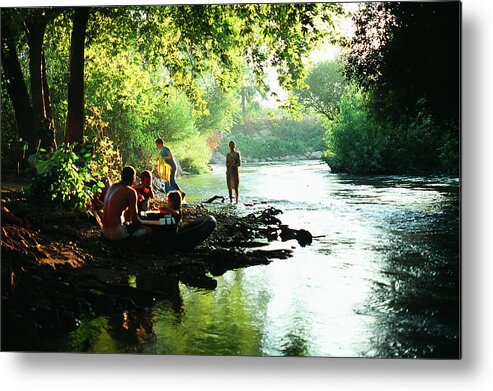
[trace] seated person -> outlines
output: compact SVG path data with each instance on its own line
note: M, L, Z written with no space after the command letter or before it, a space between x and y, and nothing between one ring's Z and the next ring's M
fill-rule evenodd
M217 223L213 216L203 216L192 221L177 229L177 236L172 239L172 243L166 243L166 250L170 249L191 250L201 243L213 232L216 227ZM159 209L160 213L172 215L175 219L177 226L181 220L182 196L180 191L170 191L167 196L167 206L161 206ZM160 241L161 245L164 241Z
M140 174L141 183L132 187L137 191L138 201L138 211L147 211L149 208L149 200L155 197L152 190L152 174L149 170L145 170Z
M104 177L100 180L103 182L104 186L104 188L102 189L100 198L104 204L104 202L105 196L112 184L111 179L108 177Z
M104 183L104 188L102 188L101 192L96 194L88 203L88 206L94 211L100 211L103 207L104 203L104 199L109 188L112 184L110 178L108 177L103 177L99 180Z
M102 232L105 237L110 240L118 240L125 239L131 236L141 238L152 235L152 231L150 227L143 225L138 216L137 207L137 193L132 187L136 178L136 172L133 167L128 166L123 168L121 176L121 181L110 186L104 199L103 212L103 223Z
M167 194L167 207L160 206L159 211L164 214L169 214L173 216L178 226L179 220L180 222L181 217L182 197L180 191L172 191Z

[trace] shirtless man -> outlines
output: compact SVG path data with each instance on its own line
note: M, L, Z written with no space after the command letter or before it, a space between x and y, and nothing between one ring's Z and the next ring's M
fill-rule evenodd
M103 207L103 226L102 231L104 236L110 240L118 240L125 239L131 236L141 238L152 235L152 229L142 224L138 216L137 207L137 193L132 187L136 179L136 172L133 167L129 166L123 168L121 176L121 181L110 186L106 194ZM131 225L124 224L127 222L131 223Z

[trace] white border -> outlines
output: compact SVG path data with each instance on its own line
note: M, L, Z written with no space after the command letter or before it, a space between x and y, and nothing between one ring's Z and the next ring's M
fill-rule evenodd
M493 84L492 41L493 37L492 2L483 0L463 0L463 51L462 196L462 244L463 312L462 335L463 359L459 361L287 358L110 355L97 354L34 354L0 353L0 378L3 389L75 390L108 389L120 390L137 389L173 389L220 390L224 389L245 390L283 389L296 390L332 389L389 390L481 390L490 388L493 379L492 346L492 276L493 258L490 253L492 215L491 210L492 157L493 115L492 104ZM30 2L3 0L1 6L60 5L94 5L91 1ZM107 1L103 4L159 4L152 1Z

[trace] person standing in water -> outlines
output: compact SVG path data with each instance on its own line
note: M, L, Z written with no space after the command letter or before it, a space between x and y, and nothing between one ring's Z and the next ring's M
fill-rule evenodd
M161 158L163 158L167 164L171 167L170 184L172 190L176 190L180 192L183 198L185 197L186 193L182 191L178 184L176 182L176 170L177 166L172 153L168 147L164 146L164 142L161 138L157 138L155 142L157 147L160 151L159 153Z
M229 194L230 202L232 202L232 192L234 188L235 194L236 203L238 203L239 193L239 172L238 168L241 164L241 157L240 152L235 149L236 145L234 141L230 141L229 146L230 150L226 157L226 171L227 183Z

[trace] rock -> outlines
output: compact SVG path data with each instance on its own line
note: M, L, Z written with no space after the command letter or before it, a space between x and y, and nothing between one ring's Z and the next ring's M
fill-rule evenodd
M203 202L206 203L211 203L215 201L216 200L221 200L219 201L224 202L226 197L217 195Z
M214 151L211 157L210 162L213 164L224 164L226 160L226 157L219 151Z
M296 234L296 238L299 244L303 247L307 245L312 243L312 235L309 231L302 229L300 229Z
M175 158L176 168L176 173L178 177L180 177L184 175L189 175L189 173L183 170L180 163L178 159Z
M309 157L309 160L320 160L322 158L323 154L323 152L319 151L314 151L316 152L312 152Z

